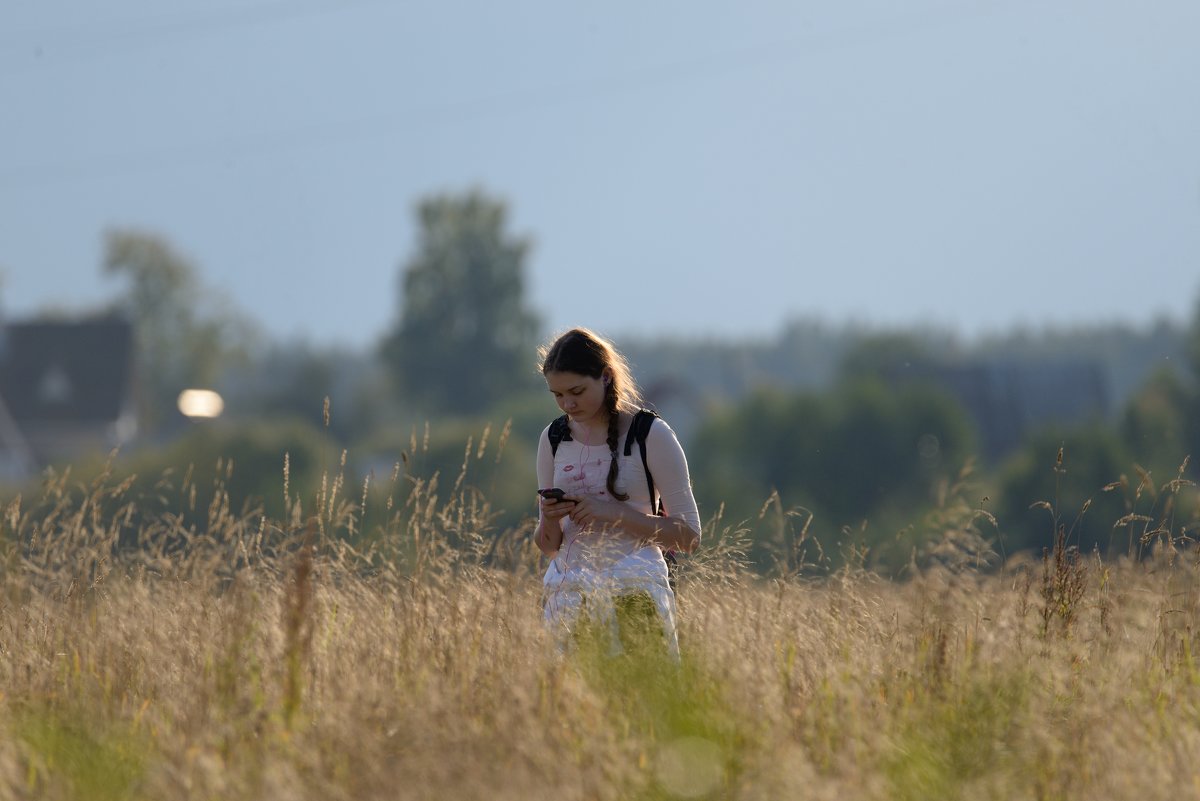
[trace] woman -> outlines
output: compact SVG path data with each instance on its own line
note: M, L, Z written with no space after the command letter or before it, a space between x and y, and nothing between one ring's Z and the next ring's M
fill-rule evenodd
M657 614L669 652L678 657L675 597L670 585L664 551L691 553L699 544L701 531L698 509L691 488L685 455L672 429L661 419L655 417L646 435L646 459L663 514L657 514L639 451L627 455L622 449L641 399L624 358L607 342L586 328L569 330L542 352L541 369L548 387L567 420L560 443L552 449L548 425L538 442L537 477L541 489L561 488L562 498L542 496L535 538L539 549L552 559L544 578L546 622L562 631L570 631L583 616L620 634L617 610L642 602ZM620 638L613 638L614 649L620 650Z

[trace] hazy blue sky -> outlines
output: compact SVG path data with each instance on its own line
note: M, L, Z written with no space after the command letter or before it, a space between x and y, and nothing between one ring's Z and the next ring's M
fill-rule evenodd
M551 330L582 322L616 336L633 333L762 335L796 316L880 324L932 323L971 335L1022 324L1184 319L1200 292L1200 7L1196 0L1108 1L831 0L826 2L404 2L400 0L107 0L0 1L0 312L12 319L48 307L83 309L113 296L119 288L99 273L103 230L114 225L159 232L201 267L204 284L226 293L277 337L359 346L375 342L398 313L398 268L414 248L413 203L428 193L478 186L511 202L513 232L534 238L529 295Z

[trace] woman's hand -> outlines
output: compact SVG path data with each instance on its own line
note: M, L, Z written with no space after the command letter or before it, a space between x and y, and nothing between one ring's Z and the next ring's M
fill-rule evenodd
M561 523L561 519L567 516L574 510L576 503L573 499L565 498L560 501L539 496L540 500L542 515L546 519Z
M602 527L607 524L615 524L621 522L627 506L620 502L589 496L574 499L573 509L569 512L570 519L581 527Z
M541 514L535 532L535 541L540 550L547 556L553 557L561 546L563 538L562 521L575 507L574 501L566 499L558 500L539 495L540 510Z

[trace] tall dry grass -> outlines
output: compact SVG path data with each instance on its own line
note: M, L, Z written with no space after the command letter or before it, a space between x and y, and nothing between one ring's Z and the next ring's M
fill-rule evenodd
M809 577L796 564L803 543L792 539L775 579L751 575L740 559L752 531L713 520L703 549L680 574L681 661L612 656L580 646L563 654L540 626L539 561L525 531L490 533L487 501L469 487L469 465L487 451L482 443L468 445L463 475L450 482L402 474L349 490L338 459L317 491L288 487L288 520L233 513L218 488L209 509L189 508L190 477L162 479L153 498L128 498L129 483L110 473L82 487L65 475L49 477L40 497L3 510L0 621L0 798L91 799L822 799L1174 799L1200 796L1200 669L1196 663L1200 569L1185 526L1168 517L1139 522L1164 546L1144 562L1103 563L1060 542L1042 560L985 570L974 560L917 560L905 582L885 582L854 563L831 576ZM930 519L945 527L948 548L970 522L943 511Z

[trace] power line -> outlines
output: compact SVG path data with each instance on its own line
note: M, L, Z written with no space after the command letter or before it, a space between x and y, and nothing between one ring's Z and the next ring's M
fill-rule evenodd
M84 23L62 25L21 31L10 29L0 32L0 47L35 60L3 70L7 76L26 73L48 67L86 61L99 57L129 53L129 48L155 47L251 27L272 25L306 17L341 13L387 2L382 0L290 0L256 5L229 7L218 12L206 7L198 12L165 14L161 13L153 17L124 21L107 21L99 25Z
M535 112L559 106L591 103L602 98L693 83L713 77L790 60L804 54L866 42L883 35L896 35L898 29L927 27L931 21L946 23L977 16L994 4L982 3L972 8L953 5L954 14L922 12L862 24L831 33L813 33L591 79L521 89L479 98L450 101L394 111L356 120L315 123L299 127L154 150L103 155L73 162L37 164L0 169L0 191L111 175L155 171L223 161L233 162L258 155L394 136L397 131L460 125L475 120Z

